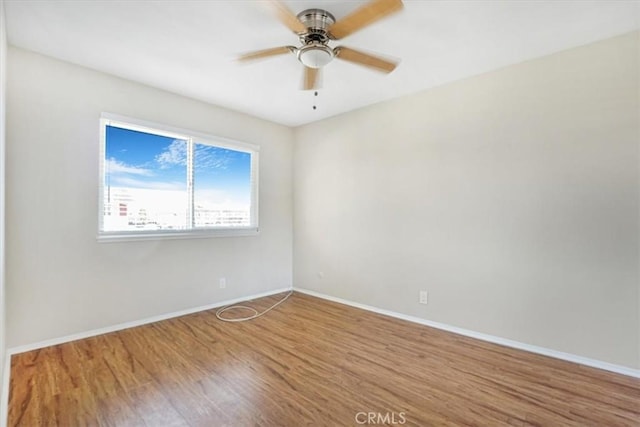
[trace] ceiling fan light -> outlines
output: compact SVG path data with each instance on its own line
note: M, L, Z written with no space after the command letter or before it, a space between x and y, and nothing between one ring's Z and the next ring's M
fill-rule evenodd
M332 49L325 45L317 44L319 45L308 45L303 47L298 50L298 60L304 65L311 68L321 68L328 64L332 60L334 55Z

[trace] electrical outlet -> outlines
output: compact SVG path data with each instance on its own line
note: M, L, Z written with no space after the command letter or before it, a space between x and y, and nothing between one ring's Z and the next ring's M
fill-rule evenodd
M419 296L419 303L422 304L428 304L428 292L426 291L420 291Z
M219 288L222 289L226 288L226 278L223 277L219 279Z

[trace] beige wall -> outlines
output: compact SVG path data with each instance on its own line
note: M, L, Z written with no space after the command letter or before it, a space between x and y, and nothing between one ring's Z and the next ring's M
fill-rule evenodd
M18 49L10 48L8 65L7 134L7 279L8 348L239 297L290 286L292 282L292 182L291 169L293 134L291 129ZM98 213L99 117L102 112L109 112L260 145L260 236L112 243L96 242ZM227 289L219 290L218 277L227 277Z
M294 150L294 285L369 305L543 347L634 368L640 368L639 227L639 35L634 33L514 66L298 128ZM418 304L418 290L429 290L429 305Z

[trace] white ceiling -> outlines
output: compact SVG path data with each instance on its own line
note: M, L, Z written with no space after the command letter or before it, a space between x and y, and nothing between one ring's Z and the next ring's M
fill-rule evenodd
M291 54L249 64L240 64L233 59L240 53L276 46L297 44L297 37L279 22L262 1L177 1L53 0L47 1L9 0L5 2L8 39L10 44L149 85L290 126L297 126L365 106L573 47L640 29L640 1L523 0L481 1L437 1L405 0L405 10L331 45L343 45L401 59L399 67L388 76L356 65L335 60L323 69L323 87L316 98L312 91L301 91L302 67ZM313 7L325 8L339 19L367 1L290 0L285 2L294 13Z

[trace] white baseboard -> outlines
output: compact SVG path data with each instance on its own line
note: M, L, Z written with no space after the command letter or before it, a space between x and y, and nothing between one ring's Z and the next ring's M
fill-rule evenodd
M8 360L12 355L82 339L126 329L194 313L221 307L245 301L272 295L292 290L288 287L269 291L206 305L163 314L139 320L121 323L115 325L60 337L29 344L13 347L6 350Z
M640 370L580 356L520 342L491 335L477 332L457 327L391 311L339 298L302 288L294 287L294 291L306 294L323 299L354 307L419 324L465 336L501 345L551 357L612 372L636 378L640 378Z

